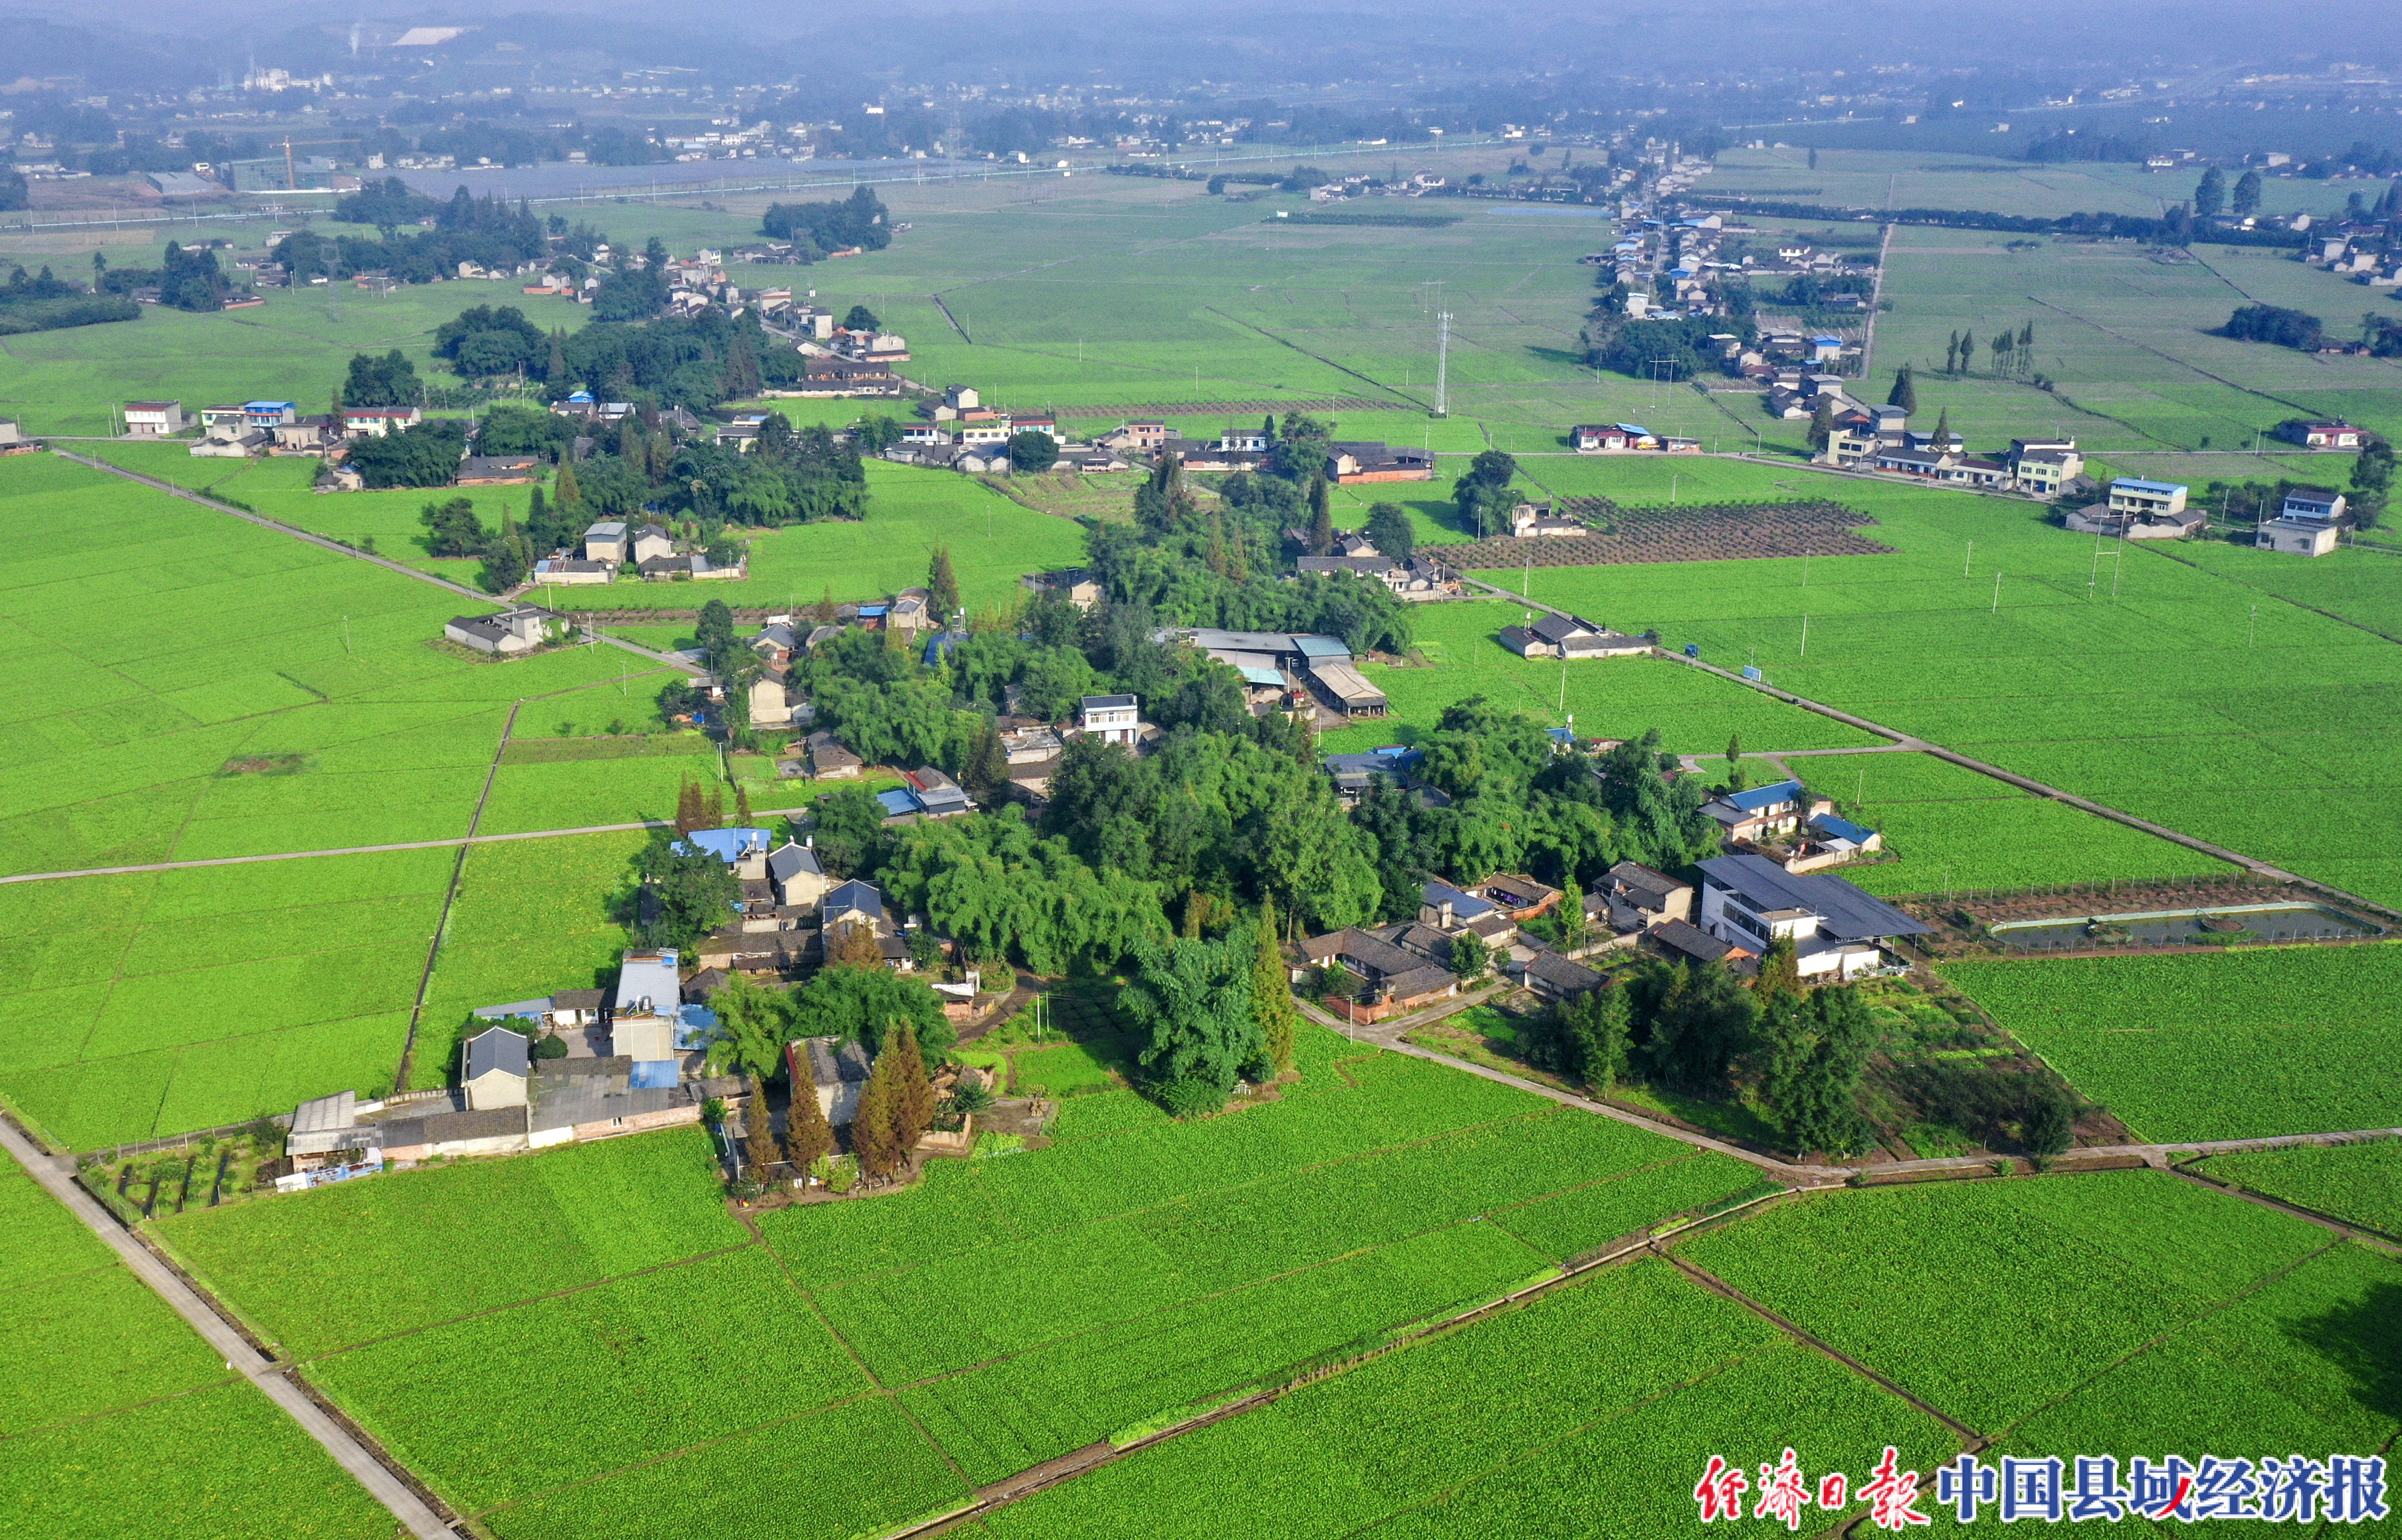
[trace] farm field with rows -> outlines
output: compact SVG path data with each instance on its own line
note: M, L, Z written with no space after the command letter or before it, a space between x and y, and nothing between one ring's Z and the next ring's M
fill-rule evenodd
M2214 1156L2192 1168L2206 1176L2390 1236L2402 1237L2402 1140L2382 1138L2328 1148L2302 1147Z
M10 1243L0 1261L0 1334L11 1372L0 1389L0 1494L14 1533L79 1536L115 1533L204 1533L228 1540L386 1540L393 1519L279 1409L237 1374L109 1249L5 1154L0 1154L0 1218ZM191 1457L160 1459L163 1451Z
M0 708L19 731L21 754L0 777L0 871L17 873L401 842L463 834L512 700L616 678L620 654L576 647L503 664L473 663L437 650L442 626L465 601L383 570L58 460L30 456L0 461L0 525L29 536L37 524L70 519L82 535L77 552L15 561L2 579ZM131 606L129 613L173 614L173 625L89 626L90 614Z
M2220 954L1945 964L1942 973L2091 1099L2107 1105L2140 1139L2182 1141L2387 1128L2402 1124L2402 1025L2391 1005L2402 975L2402 944L2387 942L2323 947L2245 948Z
M1136 1528L1166 1540L1250 1533L1316 1540L1361 1531L1463 1536L1551 1536L1686 1534L1695 1520L1690 1487L1712 1451L1746 1471L1795 1446L1814 1471L1867 1472L1890 1442L1908 1466L1927 1472L1957 1451L1954 1437L1933 1419L1686 1277L1665 1260L1649 1258L1616 1267L1463 1330L1389 1354L999 1511L982 1528L996 1540L1102 1540Z
M1883 833L1892 859L1846 866L1840 874L1870 893L1881 895L1932 893L1961 887L2004 888L2221 873L2234 870L2229 864L1922 752L1794 757L1785 765L1818 796L1830 798ZM1722 775L1722 766L1704 761L1705 772Z
M1637 736L1653 726L1662 730L1665 750L1719 754L1732 733L1763 747L1824 748L1867 746L1882 740L1825 717L1787 706L1735 684L1672 663L1636 657L1562 664L1518 657L1495 639L1503 627L1525 623L1525 607L1493 600L1424 604L1409 611L1424 667L1362 663L1362 671L1390 700L1391 716L1325 733L1319 743L1324 752L1357 751L1380 745L1406 743L1436 728L1444 708L1475 695L1549 723L1560 721L1559 695L1565 679L1567 711L1577 718L1579 736Z
M755 535L750 542L750 575L744 579L695 584L620 581L602 586L559 588L542 597L559 611L696 610L712 598L736 606L797 610L817 602L829 589L837 601L877 599L925 582L932 551L938 545L950 548L959 574L963 603L971 610L1020 595L1018 580L1025 573L1077 564L1084 555L1084 529L1070 519L1035 512L961 474L869 461L870 501L865 518L794 525Z
M2046 523L2038 510L1965 494L1813 476L1799 484L1870 512L1897 555L1536 571L1534 598L1622 630L1660 629L1664 644L1733 669L1755 661L1774 685L2381 901L2402 901L2402 820L2381 788L2396 738L2394 701L2402 700L2402 653L2383 638L2278 600L2167 555L2130 545L2114 584L2107 550ZM2286 792L2308 785L2316 812L2297 817ZM1760 495L1774 495L1774 472L1746 465ZM1748 751L1798 747L1746 733ZM1512 588L1523 573L1496 570L1477 575Z
M2381 1450L2402 1423L2377 1366L2390 1361L2396 1337L2387 1302L2402 1286L2402 1271L2392 1258L2316 1226L2153 1171L2124 1171L1999 1182L1953 1182L1818 1195L1681 1245L1677 1254L1997 1443L1995 1455L2141 1454L2322 1457ZM1940 1274L1946 1286L1931 1292L1912 1281Z
M0 1097L21 1120L68 1147L84 1149L247 1121L332 1088L389 1089L407 1036L410 1005L438 919L455 853L438 848L0 886L0 928L27 939L9 969L8 1006L0 1011Z
M1004 1159L934 1162L923 1186L870 1203L797 1207L762 1215L763 1246L725 1213L704 1136L682 1132L399 1175L283 1202L191 1212L158 1225L162 1240L213 1289L443 1494L499 1535L625 1533L641 1493L676 1492L724 1520L765 1510L793 1451L869 1438L877 1461L821 1488L800 1533L847 1534L902 1521L987 1482L1398 1328L1497 1297L1611 1239L1747 1191L1756 1176L1740 1163L1413 1059L1360 1050L1332 1033L1305 1028L1304 1079L1277 1103L1200 1124L1177 1124L1129 1091L1071 1097L1049 1148ZM491 1428L457 1423L462 1372L497 1354L517 1354L513 1391L490 1406L510 1445L564 1438L576 1451L538 1470L496 1459ZM724 1322L742 1320L750 1389L726 1399ZM925 1329L927 1301L963 1296L979 1307L942 1330ZM421 1244L436 1215L452 1238L436 1257ZM1096 1286L1063 1295L1038 1281L1071 1273ZM719 1425L696 1441L691 1420L705 1404Z

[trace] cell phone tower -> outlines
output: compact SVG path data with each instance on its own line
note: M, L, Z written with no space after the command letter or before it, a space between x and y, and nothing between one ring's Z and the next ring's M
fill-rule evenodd
M1433 416L1439 419L1447 418L1447 358L1450 325L1452 318L1451 312L1446 310L1438 313L1438 368Z

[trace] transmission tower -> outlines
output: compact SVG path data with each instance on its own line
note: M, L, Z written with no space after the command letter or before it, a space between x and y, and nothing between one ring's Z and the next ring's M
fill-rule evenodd
M1447 310L1438 313L1438 368L1433 416L1439 419L1447 418L1447 357L1451 313Z

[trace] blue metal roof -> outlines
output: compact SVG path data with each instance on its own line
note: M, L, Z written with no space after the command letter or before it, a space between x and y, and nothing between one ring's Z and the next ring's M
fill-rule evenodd
M1498 911L1491 902L1440 881L1429 881L1423 886L1422 898L1426 904L1439 906L1448 901L1455 917L1463 921L1475 919Z
M1633 434L1650 436L1650 430L1639 425L1623 422L1619 422L1611 425L1618 431Z
M883 806L888 816L901 816L919 811L919 805L916 793L908 788L903 787L877 793L877 799Z
M929 667L937 666L968 639L962 634L946 631L930 638L924 653L923 661Z
M2168 495L2188 491L2187 486L2129 477L2121 477L2113 482L2113 488L2163 495Z
M1350 647L1339 639L1318 635L1295 635L1292 639L1295 649L1307 658L1348 658L1351 654Z
M634 1061L629 1070L629 1089L672 1089L679 1083L681 1077L679 1061L671 1059L657 1061Z
M1861 845L1875 836L1875 832L1862 826L1831 815L1822 815L1812 821L1812 828L1825 836L1846 839Z
M1787 780L1747 791L1730 793L1726 799L1730 804L1747 812L1756 812L1764 808L1798 800L1802 791L1802 784L1795 780Z
M699 849L706 850L731 864L748 855L764 853L774 844L771 831L753 828L695 831L684 836L685 842Z
M1815 337L1811 339L1814 345L1829 345L1841 346L1841 338L1833 335L1820 335Z

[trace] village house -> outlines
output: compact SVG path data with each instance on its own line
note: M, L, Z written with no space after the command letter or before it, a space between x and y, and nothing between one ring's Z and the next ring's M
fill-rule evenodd
M1555 513L1552 503L1521 502L1512 509L1509 533L1515 538L1566 538L1591 534L1593 530L1580 520Z
M638 1065L670 1063L675 1059L676 1012L683 1002L678 974L679 954L671 950L641 950L624 952L611 1012L611 1042L615 1054Z
M1498 634L1499 643L1525 657L1579 659L1645 655L1651 651L1652 644L1643 638L1628 636L1572 616L1545 614L1529 626L1509 626Z
M1491 948L1504 947L1516 936L1516 924L1498 904L1473 893L1438 880L1429 880L1422 887L1418 922L1442 932L1454 933L1464 931L1475 933Z
M570 624L564 616L533 606L522 606L485 616L454 616L445 625L444 637L449 641L489 653L510 654L530 652L566 633Z
M1156 736L1156 729L1140 720L1139 698L1132 694L1082 696L1079 705L1076 734L1130 749L1138 747L1147 736Z
M1065 599L1080 609L1089 609L1098 602L1103 594L1097 576L1086 568L1074 568L1029 574L1021 580L1022 586L1038 593L1048 592Z
M1379 442L1347 442L1329 444L1326 461L1327 479L1338 484L1429 481L1433 477L1434 457L1425 450L1391 446Z
M827 889L827 877L811 846L789 841L767 856L766 879L771 885L778 906L816 911Z
M2173 520L2186 511L2188 488L2183 485L2120 476L2112 482L2107 494L2107 509L2113 513L2132 515L2147 521L2160 522Z
M863 762L842 743L833 731L823 729L809 734L806 740L811 776L821 779L855 778L861 772Z
M1883 943L1893 937L1926 934L1931 927L1871 896L1843 879L1823 874L1795 875L1759 855L1740 854L1709 859L1698 863L1704 878L1699 927L1722 942L1761 954L1774 940L1789 939L1795 943L1802 977L1844 982L1884 966Z
M2341 419L2293 419L2280 423L2272 432L2274 436L2308 449L2328 451L2356 450L2363 446L2362 430Z
M746 882L766 881L768 853L774 840L771 831L756 828L728 828L711 830L696 830L683 836L683 842L697 849L713 854L732 867L738 879Z
M1552 950L1538 951L1517 972L1523 985L1539 999L1548 1002L1568 999L1604 986L1608 982L1604 974Z
M854 1121L859 1098L874 1067L863 1047L855 1040L827 1036L795 1040L787 1044L786 1057L790 1081L796 1095L803 1085L810 1086L828 1124L843 1128Z
M1631 935L1674 921L1690 920L1694 894L1692 887L1640 863L1622 860L1613 866L1585 897L1587 921L1603 925L1619 933Z
M123 404L121 413L125 433L131 436L167 436L181 433L188 424L181 401L135 401Z
M1424 758L1423 750L1404 746L1388 746L1362 752L1323 755L1320 767L1328 776L1339 801L1346 806L1356 805L1379 782L1410 792L1422 806L1448 806L1453 799L1438 789L1417 782L1413 773Z
M624 521L607 520L594 523L585 531L582 542L585 557L589 561L609 563L612 567L620 566L628 560L628 527Z
M614 561L581 559L569 557L547 557L535 562L532 574L537 583L562 585L582 585L605 584L614 580L619 566Z
M1719 825L1727 841L1760 841L1794 832L1810 810L1804 804L1806 793L1801 782L1789 779L1757 788L1726 793L1705 804L1703 812Z
M531 1060L529 1040L525 1035L508 1026L492 1026L462 1043L461 1084L469 1110L481 1111L504 1107L522 1107L528 1104Z
M2021 489L2039 498L2057 497L2073 478L2082 474L2084 461L2074 438L2036 439L2014 438L2008 462Z
M1366 930L1349 928L1305 940L1303 954L1319 969L1339 966L1362 981L1364 987L1359 999L1329 997L1327 1008L1353 1022L1366 1024L1408 1011L1458 993L1459 981L1447 965Z
M418 426L422 420L422 414L419 406L343 407L341 411L341 430L345 437L380 437Z
M2261 522L2256 535L2256 548L2314 557L2330 553L2338 543L2347 505L2345 494L2329 488L2298 488L2289 490L2276 518Z
M903 772L904 785L876 794L885 812L884 823L891 825L964 816L975 810L973 802L954 779L937 768L923 766Z

